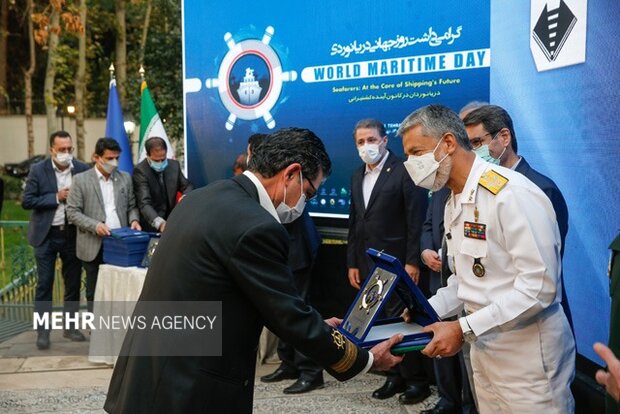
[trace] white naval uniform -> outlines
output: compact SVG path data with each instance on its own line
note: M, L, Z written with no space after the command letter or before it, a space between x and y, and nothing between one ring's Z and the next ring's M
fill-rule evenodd
M575 348L573 336L561 306L560 255L560 236L553 207L547 196L522 174L488 163L477 156L462 192L456 199L453 193L446 206L444 219L449 258L454 260L455 274L448 279L448 285L440 290L429 301L440 317L458 315L464 304L468 322L477 339L471 346L471 357L476 391L480 413L574 413L574 400L569 388L575 373ZM479 185L480 177L490 168L510 180L496 195ZM476 209L478 216L477 223L486 225L486 240L465 237L464 222L476 223ZM474 276L472 268L476 258L484 266L485 275L481 277Z

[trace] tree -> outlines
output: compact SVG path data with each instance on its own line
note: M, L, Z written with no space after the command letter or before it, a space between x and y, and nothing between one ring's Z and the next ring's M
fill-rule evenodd
M35 70L36 62L33 17L33 0L27 0L26 13L27 27L29 50L29 55L30 59L28 68L24 71L25 93L25 111L27 126L28 152L28 158L34 156L34 135L33 122L32 99L32 76Z
M8 102L7 79L8 67L7 63L8 49L8 35L9 31L8 24L8 14L9 10L8 5L8 0L1 0L0 3L0 114L8 113Z
M86 102L85 98L86 90L86 32L85 27L86 23L87 9L86 0L80 0L79 11L79 17L82 23L82 30L79 31L79 47L78 66L75 79L75 94L76 140L78 151L77 158L85 160L85 131L84 124L86 108Z
M116 20L116 28L117 32L116 39L116 45L115 49L116 53L115 74L121 105L125 105L126 95L125 85L127 80L127 41L126 18L125 0L115 0Z
M54 97L54 84L56 73L57 53L57 49L59 41L60 25L60 7L62 7L63 0L50 0L52 10L49 18L47 50L48 54L47 62L47 66L45 74L44 93L44 100L46 109L47 121L47 129L48 135L57 130L57 103Z

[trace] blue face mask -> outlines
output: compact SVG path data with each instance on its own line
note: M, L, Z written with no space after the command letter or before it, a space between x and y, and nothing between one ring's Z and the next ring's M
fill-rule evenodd
M494 164L498 165L500 164L500 160L498 157L497 159L491 156L490 154L488 145L481 145L481 146L475 149L474 152L480 157L486 161L491 163ZM501 159L501 154L500 157Z
M165 170L168 165L168 161L169 160L165 159L162 161L157 162L149 159L148 161L151 168L156 172L161 172Z

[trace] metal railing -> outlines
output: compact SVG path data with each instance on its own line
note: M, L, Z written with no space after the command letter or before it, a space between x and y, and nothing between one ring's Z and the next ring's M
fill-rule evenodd
M37 280L36 263L32 247L28 244L27 237L28 221L0 221L0 320L32 324ZM61 273L61 262L57 259L56 266L56 274L53 292L53 308L62 309L64 285Z

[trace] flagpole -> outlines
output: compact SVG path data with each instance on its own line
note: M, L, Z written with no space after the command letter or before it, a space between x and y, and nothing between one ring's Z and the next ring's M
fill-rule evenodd
M110 81L115 80L115 68L113 62L109 67L110 77Z
M145 81L145 70L143 66L141 65L139 69L139 73L141 77L141 80L144 81Z

